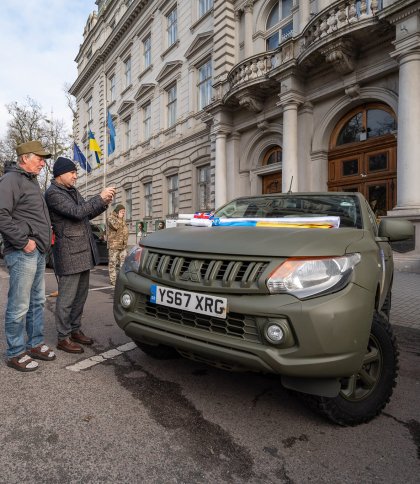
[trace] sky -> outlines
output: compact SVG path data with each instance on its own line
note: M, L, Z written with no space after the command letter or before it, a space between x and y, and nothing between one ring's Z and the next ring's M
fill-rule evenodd
M74 61L83 40L83 31L89 14L97 8L94 0L26 0L22 2L15 0L1 0L0 21L0 48L1 56L0 79L0 138L6 134L8 115L5 105L16 101L22 105L28 96L37 101L46 115L50 117L52 112L54 118L64 120L70 133L72 120L71 111L67 106L64 91L65 83L73 84L77 75L77 66Z

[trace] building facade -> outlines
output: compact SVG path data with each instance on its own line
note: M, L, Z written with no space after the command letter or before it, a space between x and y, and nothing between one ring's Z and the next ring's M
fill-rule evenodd
M409 218L420 228L420 163L417 159L420 148L420 97L417 91L420 81L420 3L410 0L317 0L211 0L97 1L98 10L89 17L78 57L78 77L70 90L77 100L79 114L75 122L76 141L86 146L90 129L105 152L107 141L106 126L107 112L111 112L116 129L116 150L101 167L87 176L87 192L96 191L105 183L118 186L118 202L126 202L130 219L150 221L174 217L177 213L211 209L236 196L285 191L361 191L378 215ZM420 242L416 240L397 248L395 259L399 269L420 270Z

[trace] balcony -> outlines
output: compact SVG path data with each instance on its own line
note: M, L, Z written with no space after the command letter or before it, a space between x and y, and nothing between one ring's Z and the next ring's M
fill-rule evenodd
M277 49L252 56L235 65L228 75L222 91L224 95L219 98L225 103L249 106L251 100L253 110L257 112L264 98L270 94L272 87L278 85L277 79L282 72L292 66L298 67L304 72L323 63L331 64L342 76L354 70L354 53L381 30L376 14L382 7L382 0L340 0L326 8L311 19L302 33L281 43Z
M328 36L336 33L342 34L341 30L353 30L364 25L366 20L373 20L376 14L382 7L382 0L340 0L322 11L311 20L303 31L303 38L302 51L310 48L322 40L327 40Z
M278 84L273 79L271 74L288 61L293 59L293 40L288 40L281 45L278 49L261 53L248 58L237 64L230 72L227 77L227 91L224 97L224 102L235 102L239 101L239 105L243 102L248 104L250 94L256 102L267 94L271 88ZM257 111L260 110L254 105L252 110Z

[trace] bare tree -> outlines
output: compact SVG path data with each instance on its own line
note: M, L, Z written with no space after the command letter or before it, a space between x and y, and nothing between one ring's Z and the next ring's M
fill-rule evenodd
M16 162L16 156L15 149L18 144L33 140L40 140L46 149L52 153L52 158L48 160L46 166L40 174L38 178L42 189L45 190L50 183L52 171L52 165L55 159L61 155L69 155L71 146L71 137L68 133L64 121L55 119L51 116L49 119L43 112L41 107L36 101L29 97L27 97L23 106L15 102L6 105L10 118L7 125L8 129L4 138L0 140L0 165L4 166L10 163Z
M69 83L65 83L63 87L67 103L67 105L72 112L74 120L77 116L77 106L76 101L74 97L70 92L71 84Z

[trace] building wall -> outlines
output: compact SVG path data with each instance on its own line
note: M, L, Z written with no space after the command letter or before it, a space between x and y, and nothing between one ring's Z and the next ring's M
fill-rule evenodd
M144 218L143 181L153 182L153 220L168 216L167 175L179 173L179 212L198 210L197 166L211 164L211 209L238 195L262 193L264 175L282 173L283 190L318 191L328 190L329 157L331 136L340 119L354 107L380 101L391 108L398 122L398 199L388 216L406 216L416 223L420 214L420 198L412 185L417 172L415 156L400 141L420 125L420 98L411 94L410 82L420 77L420 30L419 3L412 0L362 0L353 2L322 0L215 0L207 13L200 18L198 11L199 0L132 0L97 0L98 11L91 14L86 25L83 44L77 57L78 77L71 89L77 100L79 115L75 122L76 141L86 146L88 129L92 129L104 152L106 143L106 112L111 111L116 129L116 150L106 161L106 171L103 165L87 177L87 194L96 192L106 183L118 186L117 202L124 201L124 187L133 187L133 222ZM204 109L199 110L197 99L197 68L210 57L212 64L212 100ZM167 16L174 6L178 10L178 41L169 49L166 40ZM167 90L175 81L177 85L177 118L174 126L167 127ZM264 153L278 145L283 151L283 162L268 166L263 164ZM152 111L151 137L145 140L143 108L150 101ZM420 267L420 241L414 251L405 256L409 263L401 262L403 268ZM149 69L144 68L143 41L150 33L152 41L152 60ZM289 14L272 27L267 26L269 15L276 4ZM132 84L126 88L124 81L124 64L130 56L132 64ZM112 103L109 97L109 79L113 73L116 77L116 99ZM130 147L124 141L125 123L130 117L132 137ZM93 99L92 122L87 121L87 100ZM279 42L278 46L268 48L277 31ZM287 28L293 20L292 32Z

